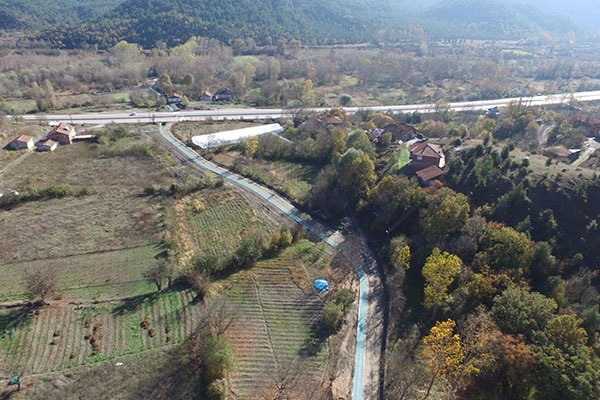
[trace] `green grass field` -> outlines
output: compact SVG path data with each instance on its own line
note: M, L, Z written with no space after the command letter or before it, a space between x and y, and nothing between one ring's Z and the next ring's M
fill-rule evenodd
M406 143L404 143L399 147L398 152L398 162L397 169L400 170L410 163L410 153L408 149L408 147Z

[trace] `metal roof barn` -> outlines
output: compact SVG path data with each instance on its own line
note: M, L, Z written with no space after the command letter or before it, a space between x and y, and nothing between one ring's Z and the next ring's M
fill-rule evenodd
M270 124L266 125L253 127L227 131L220 132L212 134L196 136L192 137L192 142L196 145L204 149L211 148L240 143L243 140L252 137L267 134L277 134L285 132L283 128L280 124Z

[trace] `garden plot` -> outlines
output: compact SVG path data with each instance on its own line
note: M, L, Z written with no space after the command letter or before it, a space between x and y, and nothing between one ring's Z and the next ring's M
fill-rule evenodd
M197 251L225 258L232 254L246 235L267 235L275 230L273 224L265 218L260 218L250 204L238 193L229 189L221 189L216 191L209 191L187 197L174 201L170 231L181 249L180 259L184 262L189 261Z
M287 251L279 258L262 262L250 271L241 273L230 278L228 282L229 286L225 291L234 309L238 311L240 321L229 334L237 349L238 368L231 378L232 389L239 399L252 399L254 394L262 388L276 383L277 376L286 368L300 360L307 369L306 378L313 377L319 378L323 371L325 360L324 354L307 355L305 349L313 337L312 328L320 319L324 303L308 282L309 273L305 271L298 275L297 270L305 270L304 261L298 250L305 250L308 246L306 242ZM317 258L310 268L316 270L323 268L324 259Z
M188 291L173 291L138 302L135 307L105 305L80 309L64 303L56 304L41 311L39 315L30 314L26 311L11 311L0 316L0 371L32 375L62 370L102 361L114 360L126 355L139 353L151 349L165 348L180 343L193 332L199 320L201 308L194 300L194 295Z

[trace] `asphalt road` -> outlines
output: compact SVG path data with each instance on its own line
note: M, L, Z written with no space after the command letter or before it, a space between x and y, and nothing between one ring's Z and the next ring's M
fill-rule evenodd
M192 162L195 166L221 176L234 185L255 196L265 204L286 215L309 230L318 235L321 239L354 262L358 271L360 288L358 306L357 340L356 345L352 395L352 400L379 400L381 343L384 339L382 326L383 298L381 280L378 274L376 262L364 241L360 241L360 260L354 259L355 245L349 241L338 231L332 229L295 208L289 201L270 189L260 184L221 167L202 157L172 135L169 128L165 129L160 125L160 137L185 161Z
M79 124L135 123L171 123L187 121L226 120L252 120L285 118L290 117L292 112L288 109L242 108L231 108L214 110L194 111L162 112L153 113L141 112L134 115L127 113L115 113L111 112L88 114L40 114L19 116L24 120L53 123L68 122ZM574 99L580 102L596 101L600 100L600 91L594 91L569 94L546 95L542 96L453 103L448 104L453 111L477 111L486 110L493 107L504 107L515 101L520 101L527 106L535 106L559 104L567 103ZM353 114L359 111L403 113L419 112L424 113L430 113L435 111L435 104L380 106L370 107L344 107L348 114ZM307 108L306 111L317 112L329 111L329 108Z

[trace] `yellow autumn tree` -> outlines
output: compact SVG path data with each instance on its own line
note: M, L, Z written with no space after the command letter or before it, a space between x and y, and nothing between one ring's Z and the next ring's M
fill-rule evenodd
M424 303L425 307L435 310L448 298L448 287L453 283L455 278L460 274L462 267L462 260L457 256L444 251L443 254L439 248L435 248L432 254L427 259L422 271L422 274L426 281L424 292Z
M428 396L437 377L441 376L447 379L451 379L460 373L463 368L463 363L465 355L460 336L454 332L457 323L451 319L444 322L437 321L435 326L431 328L429 335L424 338L422 355L428 368L433 375L428 388L426 397Z
M395 248L392 254L391 260L393 265L397 268L402 268L409 269L410 267L411 254L410 247L407 245Z
M308 79L304 82L302 89L302 102L305 106L309 106L314 104L315 100L315 96L314 87L312 80Z

